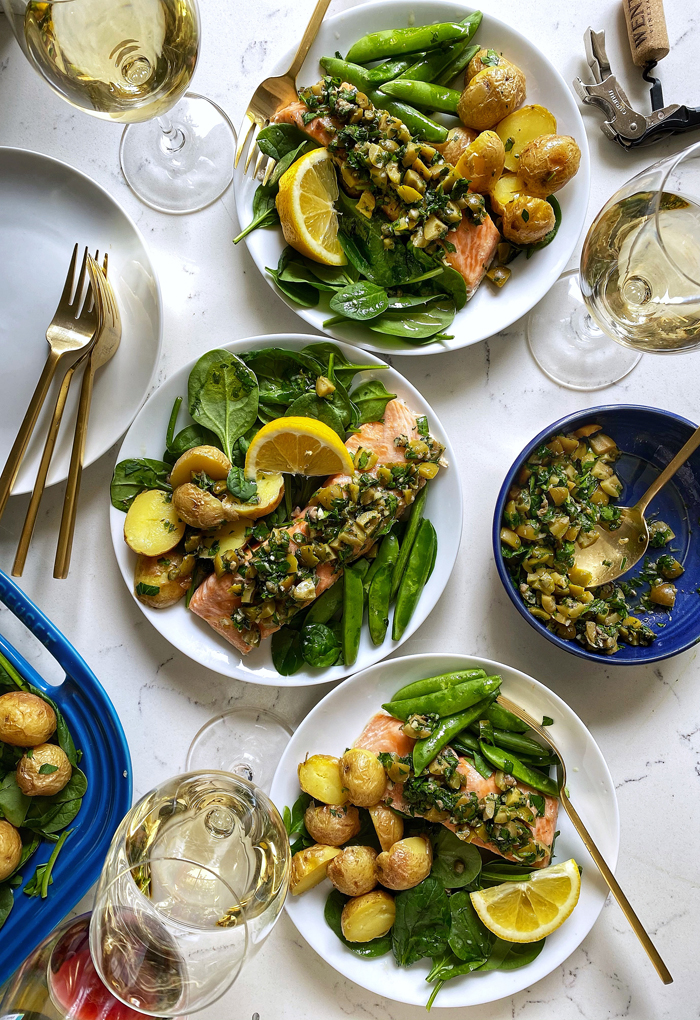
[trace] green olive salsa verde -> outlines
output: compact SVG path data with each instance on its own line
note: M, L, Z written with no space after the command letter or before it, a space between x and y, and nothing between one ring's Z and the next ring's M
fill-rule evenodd
M565 435L557 435L536 449L529 457L509 491L500 533L502 554L512 580L530 613L561 639L576 641L588 650L612 654L619 650L619 642L648 647L658 635L633 613L673 609L677 589L672 582L683 573L683 566L667 552L652 562L648 556L641 571L633 579L600 585L593 593L586 586L592 578L589 572L574 566L576 544L583 548L595 541L595 526L601 521L613 532L621 515L616 502L624 486L614 469L621 452L612 438L603 433L600 425L590 424ZM660 520L650 523L650 548L664 548L675 536L670 527ZM640 593L637 588L648 583L649 590Z

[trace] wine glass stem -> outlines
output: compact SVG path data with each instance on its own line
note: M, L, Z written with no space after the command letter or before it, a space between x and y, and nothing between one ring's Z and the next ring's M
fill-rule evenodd
M185 143L185 136L183 131L173 125L170 119L164 116L157 117L157 119L162 131L161 146L166 155L171 156L175 156L183 147Z

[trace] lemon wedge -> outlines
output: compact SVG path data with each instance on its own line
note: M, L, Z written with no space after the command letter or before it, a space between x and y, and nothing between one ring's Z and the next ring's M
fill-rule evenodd
M578 866L573 858L565 862L533 872L529 880L522 882L508 882L470 894L472 903L483 924L498 937L511 942L526 943L538 941L559 928L570 915L578 902L580 891L580 876Z
M284 236L288 244L304 255L322 264L337 266L346 264L347 260L338 240L338 219L334 204L338 197L338 185L335 167L327 148L319 148L311 151L296 161L281 177L276 203Z
M352 475L354 468L352 458L339 437L330 427L314 418L290 416L276 419L263 426L254 437L247 451L245 465L245 476L254 479L260 472L275 473L295 473L307 476L326 476L338 473Z

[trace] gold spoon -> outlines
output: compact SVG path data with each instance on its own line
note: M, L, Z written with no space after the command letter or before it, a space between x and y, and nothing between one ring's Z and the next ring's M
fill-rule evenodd
M660 474L633 507L620 507L621 513L618 527L611 531L607 524L597 523L595 530L598 538L584 548L576 546L575 567L587 571L591 576L584 586L591 588L613 581L632 569L646 552L649 541L649 533L644 511L655 496L700 445L700 428L698 428L669 464Z
M559 799L578 834L646 952L664 984L671 984L673 979L664 962L606 862L569 799L566 788L566 767L562 756L546 729L534 721L529 715L503 695L498 695L497 702L524 722L550 747L558 759L557 770L557 783L559 787Z

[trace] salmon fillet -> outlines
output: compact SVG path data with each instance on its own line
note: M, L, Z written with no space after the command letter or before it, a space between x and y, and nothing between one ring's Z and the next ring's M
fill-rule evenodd
M316 117L306 123L304 121L304 116L308 111L308 106L300 100L290 104L277 112L271 119L273 123L283 123L292 124L323 147L327 146L333 138L341 123L330 116L322 116Z
M416 741L403 733L401 721L380 711L367 724L354 745L378 754L382 752L395 753L403 757L411 754ZM535 818L534 825L529 826L535 839L550 850L544 859L531 865L533 869L545 867L550 863L552 845L554 841L559 804L558 799L537 792L525 784L516 781L516 787L524 794L535 794L545 799L545 813ZM474 792L481 801L489 794L501 794L493 778L484 779L465 758L460 757L458 770L468 781L463 789L465 793ZM403 797L403 784L388 781L383 802L406 815L421 817ZM493 843L474 837L471 842L507 859L520 863L517 857L510 853L504 853ZM448 820L441 823L453 832L457 832L457 826Z
M232 617L242 605L241 597L230 592L232 584L239 575L223 574L220 578L211 573L193 594L189 608L245 655L282 626L284 622L262 621L249 628L248 638L235 626ZM348 438L345 446L353 457L361 447L377 455L377 464L363 472L376 478L379 466L408 464L402 447L396 447L394 440L401 435L412 439L416 434L416 416L402 399L393 399L386 404L383 421L364 424L359 431ZM315 595L298 608L304 608L331 586L342 574L342 565L337 561L320 562L314 569L313 576ZM310 529L306 516L317 512L318 508L312 501L285 529L277 529L289 535L289 552L295 555L301 543L294 540L293 535L308 537ZM406 510L407 504L401 490L397 490L396 506L393 514L394 520L398 520ZM343 486L351 482L351 476L338 474L326 479L323 487L335 484ZM244 562L239 574L252 558L269 544L269 539L244 554ZM366 542L355 551L352 560L362 557L374 544L376 539L370 535ZM416 492L426 483L419 477Z
M446 252L445 260L453 268L458 271L463 278L467 288L467 301L471 298L478 288L495 255L502 236L487 213L482 223L476 225L464 216L456 228L447 233L445 240L453 245L456 250Z

